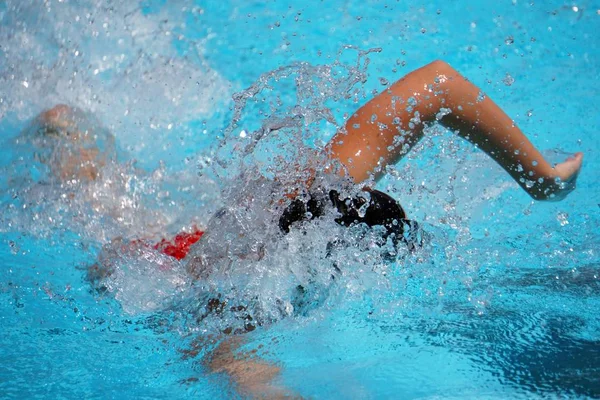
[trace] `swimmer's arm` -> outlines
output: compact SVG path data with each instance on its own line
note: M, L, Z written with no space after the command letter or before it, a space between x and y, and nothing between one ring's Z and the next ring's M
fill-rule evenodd
M225 373L232 382L236 385L238 390L244 397L255 398L301 398L297 394L293 393L288 389L280 386L275 382L280 374L280 368L275 365L260 358L254 354L243 353L239 349L246 339L239 335L226 336L213 351L208 362L209 369L214 373Z
M535 199L547 199L554 196L566 195L565 190L556 183L556 177L565 182L572 181L573 185L581 165L583 155L579 153L553 168L507 115L490 99L449 65L442 61L435 61L402 78L362 107L347 121L344 131L337 133L327 146L328 154L341 162L355 182L361 182L372 176L377 180L385 170L386 165L398 161L422 138L425 124L438 120L444 125L483 150L508 172L519 185Z

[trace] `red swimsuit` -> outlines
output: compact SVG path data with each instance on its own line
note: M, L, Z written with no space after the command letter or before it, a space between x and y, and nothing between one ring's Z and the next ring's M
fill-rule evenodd
M182 232L178 234L171 240L162 239L160 242L153 246L153 248L167 255L175 258L178 260L185 258L189 251L191 246L201 238L204 233L196 228L192 233Z

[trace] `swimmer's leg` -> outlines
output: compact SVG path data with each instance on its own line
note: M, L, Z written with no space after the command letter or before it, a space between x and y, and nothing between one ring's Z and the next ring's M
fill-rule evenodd
M359 109L347 122L344 131L336 134L327 147L330 156L339 160L356 182L361 182L373 175L377 179L385 170L386 165L398 161L422 138L425 124L437 120L483 150L508 172L523 189L535 199L561 199L573 189L576 177L581 167L583 154L579 152L564 162L552 167L506 114L490 99L449 65L442 61L435 61L402 78ZM556 183L558 177L564 184Z

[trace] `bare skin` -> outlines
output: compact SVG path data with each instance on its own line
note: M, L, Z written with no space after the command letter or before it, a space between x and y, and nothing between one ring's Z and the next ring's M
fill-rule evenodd
M277 399L302 398L287 389L279 386L274 382L280 373L280 368L273 364L263 360L254 354L239 352L239 348L243 343L243 339L240 335L226 337L211 354L208 366L212 372L219 373L225 373L231 381L235 384L242 395L252 398L267 399Z
M80 118L77 114L77 110L62 103L41 113L37 118L41 131L48 136L54 135L69 142L71 146L57 146L54 150L53 161L48 162L54 174L61 180L74 179L85 181L92 181L98 178L100 169L106 164L107 158L111 155L103 154L97 147L91 132L82 132L78 124Z
M536 200L561 200L572 190L583 160L583 153L578 153L553 168L506 114L490 99L449 65L442 61L435 61L402 78L359 109L347 122L344 129L336 134L328 144L326 150L329 156L340 161L348 175L358 184L371 177L377 179L383 174L386 165L397 162L422 138L426 124L438 121L484 151L503 167L524 190Z
M58 104L52 108L44 111L40 114L38 118L45 124L50 127L61 129L76 129L77 127L75 122L72 116L73 114L73 109L66 105L62 104Z
M560 200L574 189L577 176L582 164L583 154L579 153L554 166L550 165L507 115L490 99L449 65L442 61L436 61L405 76L359 109L346 123L344 128L334 136L325 149L329 157L340 162L344 168L343 173L359 184L370 178L378 179L384 173L386 165L397 162L423 137L426 124L438 121L484 151L503 167L526 192L538 200ZM288 398L295 395L276 385L275 381L280 372L279 367L248 354L240 353L239 348L243 339L237 334L225 338L210 355L207 365L212 372L225 373L236 386L242 395L255 398ZM97 178L98 170L89 171L81 167L97 159L97 154L88 153L82 148L81 153L66 157L58 170L60 177L65 178L78 172L78 178L93 180ZM46 125L54 129L72 130L71 108L60 105L41 114L39 118ZM187 357L196 355L199 349L193 348L185 352Z

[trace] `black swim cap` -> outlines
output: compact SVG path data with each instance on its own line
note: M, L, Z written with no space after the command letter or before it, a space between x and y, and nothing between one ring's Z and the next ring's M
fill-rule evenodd
M293 200L284 211L279 221L279 227L284 233L288 233L292 224L299 221L310 220L322 216L327 203L333 205L341 215L335 219L338 224L348 226L363 223L371 227L382 226L386 229L385 239L391 235L395 244L402 242L406 244L412 249L416 245L420 245L421 239L418 233L419 227L416 222L406 219L406 215L399 203L390 196L377 190L370 190L363 196L359 195L353 198L346 198L342 199L337 191L331 190L327 196L318 192L310 194L306 203L300 199Z

